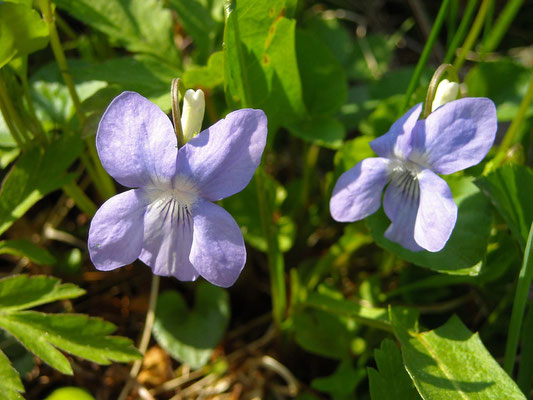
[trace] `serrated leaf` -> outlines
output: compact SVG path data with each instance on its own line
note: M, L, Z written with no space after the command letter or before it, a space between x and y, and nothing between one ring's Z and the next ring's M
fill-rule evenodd
M157 341L172 357L189 365L193 368L199 368L206 364L212 352L222 338L229 320L230 311L228 293L223 289L203 282L197 288L194 308L189 310L181 295L175 291L166 291L160 294L158 298L153 329L153 334Z
M79 297L86 292L77 286L69 283L63 284L57 278L46 276L37 276L17 275L9 277L0 280L0 311L4 313L29 308L59 300Z
M113 361L126 362L140 358L140 355L128 338L108 336L116 330L116 326L99 318L95 318L80 314L47 314L31 311L17 311L0 316L0 326L17 338L25 347L51 366L66 374L72 374L71 366L66 358L57 348L72 354L100 364L106 365Z
M378 369L368 368L370 391L372 400L419 400L420 398L403 364L402 356L398 347L391 339L383 339L380 349L374 349L374 356Z
M446 179L451 188L455 201L458 206L458 216L456 225L449 240L443 250L434 253L426 251L414 252L408 250L384 237L384 233L390 224L390 220L385 215L382 209L367 219L375 240L379 245L404 259L417 265L429 268L443 273L463 275L479 275L482 261L486 253L492 218L490 204L474 184L471 177L458 177L448 176Z
M13 58L29 54L46 46L48 42L48 29L46 24L35 10L25 4L18 4L3 2L0 5L0 36L2 39L2 44L0 47L0 68L9 62Z
M74 178L73 174L66 174L66 170L79 155L82 148L81 140L75 135L62 135L43 150L36 146L32 147L20 157L5 178L0 191L0 234L6 231L14 221L21 217L30 207L47 194L59 188Z
M533 172L529 167L518 165L508 165L497 169L486 176L477 179L476 184L481 188L483 192L491 201L502 216L509 227L513 235L519 242L523 250L524 249L528 236L530 225L533 220Z
M36 245L29 241L20 239L15 240L10 240L0 241L0 254L9 254L21 257L28 257L33 262L43 265L53 265L56 261L55 257L45 249Z
M11 365L9 360L0 349L0 389L3 399L8 400L23 400L23 398L19 392L24 392L24 387L17 372Z
M179 67L180 63L179 55L172 36L172 19L170 11L162 6L161 2L154 0L80 0L76 1L64 0L54 0L55 4L79 20L104 33L132 52L146 53L158 57L163 62Z
M526 398L515 383L500 366L484 346L477 333L473 333L467 329L458 317L454 316L444 325L434 330L420 333L415 329L409 328L413 321L406 323L404 318L393 309L391 313L391 318L396 334L402 345L402 352L405 365L419 393L424 400L444 399L455 400L479 400L492 399L525 400Z

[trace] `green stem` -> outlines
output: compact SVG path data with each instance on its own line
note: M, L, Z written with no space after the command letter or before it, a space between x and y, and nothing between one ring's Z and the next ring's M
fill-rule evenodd
M507 131L500 145L497 153L493 160L489 163L487 165L483 173L485 174L500 166L507 156L507 152L516 139L518 133L524 122L529 107L533 100L533 75L530 79L527 91L521 103L518 111Z
M18 137L24 142L30 142L31 139L26 130L26 127L23 122L10 99L2 74L0 72L0 99L6 112L5 118L6 122L9 120L17 133Z
M456 70L460 70L466 59L467 54L472 48L481 31L481 29L485 20L485 17L489 8L491 0L483 0L482 2L471 29L460 52L455 61L454 66Z
M57 63L74 105L76 115L82 127L85 123L86 119L82 109L80 100L75 87L74 81L70 72L64 51L63 51L55 23L54 12L51 5L50 0L39 0L40 7L49 30L50 43ZM94 168L88 166L91 161L85 159L84 164L87 168L93 182L100 193L104 198L108 198L116 194L113 182L102 166L98 157L94 143L92 139L88 139L86 142Z
M455 34L457 26L457 21L459 6L459 1L457 0L452 0L449 7L448 17L447 32L447 43L450 44Z
M22 84L23 89L30 116L35 126L36 135L39 139L41 143L49 143L48 137L47 137L42 125L40 121L37 116L31 96L30 87L29 89L28 81L26 76L21 78Z
M452 65L448 64L443 64L438 67L433 76L429 85L426 97L423 113L423 119L427 118L431 112L432 106L438 86L441 81L445 75L448 75L451 81L459 83L459 80L457 72Z
M91 217L96 213L97 207L94 203L85 193L75 182L71 182L63 186L63 190L67 195L73 199L75 203L81 211L87 214Z
M478 0L468 0L461 22L449 46L444 59L444 63L451 63L452 60L459 45L463 40L466 35L468 29L472 20L476 7Z
M315 169L318 157L320 151L320 147L315 144L309 144L307 149L304 168L303 172L302 183L302 189L300 193L300 200L295 211L296 219L294 220L299 221L306 209L311 188L311 182L315 175Z
M67 60L60 41L55 23L54 12L53 12L50 0L39 0L40 7L43 14L43 18L47 25L49 30L50 43L57 63L74 105L75 111L82 127L84 124L86 119L81 107L81 103L78 95L76 91L74 81L69 71Z
M153 274L152 279L149 303L142 335L138 348L140 352L144 355L147 349L151 337L152 329L155 318L155 311L157 303L157 299L159 290L160 278L158 275ZM135 361L130 371L129 378L122 390L117 400L125 400L129 393L141 368L143 359L140 359Z
M2 98L0 95L0 112L1 112L5 122L11 134L11 135L17 144L19 148L23 150L25 148L23 139L20 135L17 129L14 125L11 119L7 110L7 108L2 100Z
M490 52L496 49L499 44L507 31L511 23L518 12L524 0L509 0L506 4L504 9L500 14L494 26L488 35L486 39L483 44L483 52Z
M259 165L255 177L259 208L263 233L267 243L267 254L271 283L272 306L273 318L277 327L281 329L281 323L285 314L286 308L286 291L284 259L282 254L279 249L278 237L275 226L272 219L272 211L268 202L268 197L264 184L264 176L265 172L263 166ZM245 108L253 106L250 89L248 84L247 65L245 61L240 35L238 23L238 15L232 8L232 0L226 0L224 7L225 8L226 26L225 36L231 34L235 35L236 49L238 56L241 74L241 106ZM228 31L228 25L230 17L233 28L233 32Z
M504 370L512 377L518 345L521 331L523 316L529 293L533 279L533 222L530 229L522 266L518 279L518 282L514 300L509 331L504 359Z
M262 229L267 242L267 254L271 283L271 291L273 311L273 319L279 329L285 313L286 307L286 289L284 259L279 247L275 225L272 219L272 213L268 201L268 197L264 185L264 170L259 167L255 176Z
M524 335L522 339L521 352L517 381L517 383L523 393L530 393L533 386L533 338L529 335ZM528 301L528 310L524 320L523 332L533 332L533 301Z
M425 45L412 77L409 83L407 91L404 100L403 109L407 109L410 101L410 99L419 82L423 69L427 63L432 49L435 44L438 35L446 17L448 6L451 0L444 0L439 10L438 14L434 23L427 41Z

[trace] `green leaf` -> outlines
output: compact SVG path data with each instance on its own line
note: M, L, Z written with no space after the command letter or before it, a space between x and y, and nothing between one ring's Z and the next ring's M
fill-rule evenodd
M161 2L154 0L81 0L77 1L63 0L54 0L55 4L79 20L104 33L132 52L149 54L158 58L160 62L166 63L176 67L180 67L180 58L173 40L172 19L170 11L162 6Z
M35 10L24 4L20 4L0 2L0 36L2 39L2 44L0 47L0 68L9 62L13 58L29 54L46 46L48 42L48 29L46 24Z
M91 63L80 60L69 60L69 68L76 84L76 88L82 102L107 84L118 85L120 89L135 91L146 97L164 110L170 110L170 97L169 93L171 80L180 74L179 70L160 62L157 58L146 56L113 58L101 63ZM55 95L39 94L39 89L36 85L43 85L45 90L53 90L45 87L54 85L59 87L61 95L65 96L68 112L63 120L67 119L75 111L71 108L67 89L64 84L59 70L56 64L48 64L32 76L34 100L45 108L53 106L56 114L65 115L64 106L55 99Z
M299 29L296 32L296 49L298 65L302 84L303 96L308 113L313 116L318 115L330 115L336 113L346 101L347 97L347 83L343 67L334 57L328 47L323 43L321 39L309 32Z
M341 298L335 298L330 295L319 293L321 292L310 292L303 304L308 307L319 309L334 314L348 316L366 325L375 326L381 329L390 330L390 323L387 310L382 308L368 306L364 306L354 301Z
M43 400L95 400L93 396L89 394L86 390L76 387L63 387L53 391L53 392Z
M232 108L251 107L263 109L269 118L269 130L275 131L279 125L296 119L305 114L301 85L296 56L295 29L296 21L283 16L287 11L285 0L243 0L238 2L236 7L227 18L224 36L225 76L225 90L228 103Z
M533 72L532 68L527 68L510 59L504 58L496 61L479 63L470 70L465 79L468 91L468 95L474 97L489 97L496 103L498 121L511 121L517 113L521 102L527 90L529 80ZM530 106L526 115L533 115L533 106ZM505 76L505 80L500 78Z
M456 225L449 240L444 248L440 251L435 253L426 251L414 252L408 250L384 237L384 232L390 224L382 209L367 219L375 241L382 247L392 252L402 258L417 265L429 268L443 273L465 275L479 275L482 261L486 253L492 218L490 206L488 201L474 184L472 178L448 176L446 179L453 193L455 202L458 206L458 216Z
M205 60L209 54L213 51L217 34L223 24L213 19L211 11L205 1L199 0L170 0L169 6L177 12L178 19L181 23L186 31L192 38L196 52L199 58Z
M74 176L65 172L81 152L82 144L78 136L74 135L62 135L43 150L36 146L32 147L19 158L4 180L0 192L0 234L4 232L33 205L47 194L59 188L71 180Z
M3 312L9 312L29 308L59 300L79 297L86 292L72 283L61 284L60 280L54 277L42 276L15 275L0 280L0 310Z
M197 288L194 308L189 310L181 295L175 291L166 291L160 294L158 298L153 329L154 336L158 343L174 358L189 365L196 370L206 364L213 350L221 340L226 329L230 315L230 310L228 294L224 289L202 282Z
M524 250L528 235L530 224L533 219L533 172L530 168L519 165L506 165L483 177L479 177L476 182L483 192L491 201L502 216L509 227L513 235L519 242Z
M454 316L444 325L434 330L420 333L415 329L410 328L394 308L391 313L391 318L396 334L402 345L403 360L406 368L422 398L426 400L440 399L459 400L479 400L492 399L525 400L526 398L515 383L505 372L487 350L478 336L467 329L458 317Z
M113 361L125 362L137 359L141 356L128 338L108 336L117 329L114 325L99 318L94 318L79 314L47 314L31 311L17 311L0 315L0 326L18 339L25 347L51 366L63 373L71 375L72 369L67 359L56 347L69 353L100 364L106 365Z
M185 86L193 88L206 88L211 89L224 83L224 55L222 51L218 51L210 54L208 61L207 66L199 67L192 67L185 71L183 78Z
M267 243L262 230L255 179L255 176L250 183L245 189L229 198L223 200L223 206L235 219L240 227L246 241L252 246L262 251L267 251ZM294 242L296 228L292 219L286 215L282 215L277 217L274 222L277 226L279 247L282 252L289 251ZM287 193L286 189L271 177L265 174L264 181L265 190L268 195L268 201L276 214L281 214L281 206L287 197Z
M352 364L352 360L346 360L341 362L333 374L327 377L320 378L316 378L311 381L311 386L312 388L331 395L333 399L347 399L355 390L357 386L366 375L365 370L363 369L355 369Z
M304 349L310 352L324 357L342 360L350 358L352 351L352 342L355 337L355 330L356 326L353 319L316 309L307 308L296 312L293 317L293 323L294 337L297 344Z
M29 241L25 240L8 240L6 241L0 241L0 254L9 254L21 257L28 257L32 262L43 265L51 265L56 263L56 258L45 249L36 245Z
M289 131L294 135L308 141L328 148L338 149L342 146L345 133L345 129L341 122L334 118L329 116L314 116L310 119L300 120L293 122L287 122L285 124Z
M374 349L374 355L375 361L378 369L368 368L369 381L371 398L374 400L415 400L420 398L403 364L402 356L398 347L391 339L383 339L380 349Z
M24 387L17 372L11 365L9 360L1 350L0 353L0 390L4 400L23 400L23 398L19 392L24 392Z

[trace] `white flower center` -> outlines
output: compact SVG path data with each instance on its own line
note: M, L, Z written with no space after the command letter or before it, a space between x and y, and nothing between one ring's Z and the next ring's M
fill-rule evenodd
M406 196L407 200L416 200L419 198L420 190L418 179L418 174L421 169L418 165L408 161L395 160L390 164L391 176L392 174L391 184L397 186Z
M169 214L172 220L175 216L179 219L190 215L191 210L198 197L198 192L194 184L186 178L178 177L172 182L167 183L145 188L145 192L148 198L151 207L155 207L160 208L165 214L165 219Z

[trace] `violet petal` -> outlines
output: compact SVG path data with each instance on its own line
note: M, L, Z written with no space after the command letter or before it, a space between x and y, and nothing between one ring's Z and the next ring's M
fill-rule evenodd
M173 276L182 281L194 281L199 275L189 260L189 256L193 239L193 220L189 212L172 199L163 200L159 199L148 205L144 219L144 237L142 250L139 259L152 268L154 274L162 276Z
M420 186L420 202L417 215L414 233L414 237L417 243L422 247L432 252L440 251L444 247L450 236L456 223L457 215L457 206L454 201L451 191L448 185L444 180L428 169L425 169L417 175Z
M440 174L449 174L477 164L483 159L490 149L494 141L497 128L496 110L493 102L487 98L464 98L443 105L429 115L427 119L418 121L413 132L413 150L409 158L413 161L430 169Z
M131 263L137 259L141 251L143 236L143 220L146 204L146 200L141 191L134 189L119 194L108 199L98 210L92 220L89 231L88 246L90 257L97 269L105 271L111 270Z
M206 280L215 285L223 287L229 287L235 282L244 267L246 259L246 251L242 234L237 224L231 215L221 207L217 205L204 200L198 200L193 211L193 218L194 222L193 237L190 259L195 268Z
M174 176L177 151L177 142L173 127L169 119L156 105L137 93L131 92L123 92L111 102L100 121L96 137L96 145L101 162L108 173L123 186L130 187L142 187L156 180L165 181Z
M369 158L360 162L340 176L334 188L330 202L330 211L333 218L340 222L351 222L362 219L370 215L379 209L381 202L381 195L384 187L390 179L388 168L390 161L385 158Z
M391 224L383 235L390 240L399 244L412 251L419 251L423 249L414 241L414 233L415 225L419 204L419 195L418 182L412 178L406 178L413 180L406 185L400 177L392 180L385 192L383 200L383 205L385 213L391 221Z
M405 113L401 118L394 122L388 132L370 142L370 145L374 152L381 157L392 158L406 159L411 151L411 147L412 131L419 117L422 110L422 105L420 102Z
M261 159L266 141L267 131L267 120L263 110L243 109L228 114L225 119L219 121L214 125L198 134L179 150L177 162L177 170L179 174L191 177L203 198L213 201L219 200L241 191L250 181Z

